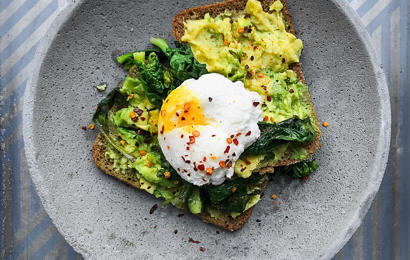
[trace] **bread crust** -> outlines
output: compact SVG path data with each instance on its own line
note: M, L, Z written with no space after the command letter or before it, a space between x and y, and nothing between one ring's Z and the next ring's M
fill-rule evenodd
M227 10L235 12L242 12L245 8L247 0L227 0L227 1L186 9L178 13L174 18L172 32L176 40L180 41L185 32L184 23L188 20L202 19L206 13L209 13L212 18ZM313 104L311 100L309 92L307 96L315 119L315 123L318 130L316 138L314 141L306 143L303 145L307 152L307 158L309 158L319 149L321 145L319 141L321 136L321 132L319 129L319 124L316 112ZM295 160L291 158L291 154L288 153L274 163L263 168L259 171L273 171L273 167L290 165L301 161L299 160ZM286 27L286 31L295 35L295 31L289 10L285 1L281 0L283 7L282 12ZM301 62L290 64L290 68L294 71L302 82L305 83L305 79L302 70ZM266 12L269 11L269 6L276 0L260 0L262 7Z

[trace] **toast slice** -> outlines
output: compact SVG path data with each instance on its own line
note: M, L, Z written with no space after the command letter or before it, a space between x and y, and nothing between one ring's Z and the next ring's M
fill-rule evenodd
M239 11L243 11L245 7L247 0L227 0L227 1L184 10L176 15L173 22L173 35L179 42L184 34L184 22L191 19L200 19L207 13L214 17L226 10ZM112 176L136 188L141 189L140 183L136 174L119 172L114 169L114 164L113 160L106 157L107 142L104 136L100 132L95 141L92 150L92 154L95 164L103 171L107 174ZM253 207L252 207L235 218L229 217L223 218L213 217L206 213L196 214L204 221L210 223L227 230L232 231L242 228L248 220L252 214ZM292 164L299 161L291 159L291 154L286 154L281 159L274 164L257 170L260 174L271 173L275 170L273 167ZM284 1L281 0L284 6L282 11L285 22L287 26L287 31L294 34L294 29L290 14ZM319 130L316 140L312 142L303 144L308 151L309 157L315 153L320 146L319 141L321 134ZM300 63L295 63L291 65L291 69L295 71L301 81L305 82ZM275 0L260 0L265 11L267 11L270 5ZM311 107L316 119L316 124L318 125L317 117L312 103L310 102ZM264 190L266 181L261 189ZM310 101L310 96L307 97Z
M95 163L101 170L107 174L112 176L136 188L141 189L139 180L136 174L129 174L120 172L114 170L114 164L112 159L108 159L105 155L106 150L107 142L104 136L100 133L99 133L94 143L92 150L92 155ZM204 221L212 224L227 230L232 231L242 228L248 220L252 214L253 206L235 218L230 217L223 218L219 218L211 217L209 214L203 213L196 215ZM266 184L265 183L262 189L263 190Z
M184 23L189 20L202 19L207 12L212 18L228 10L234 12L240 12L244 10L247 2L247 0L228 0L226 1L192 8L181 11L174 18L172 32L176 40L180 41L185 32ZM293 164L299 162L298 160L291 159L291 153L285 153L284 156L277 161L272 165L268 165L271 167L265 167L258 171L273 171L272 167L283 166ZM283 5L282 13L286 26L286 31L295 35L295 30L293 25L291 16L287 6L284 0L280 0ZM308 158L312 156L319 148L321 146L319 142L321 135L320 130L318 130L316 139L303 145L308 154ZM293 63L290 67L297 75L300 80L305 83L304 76L302 70L301 63ZM276 0L258 0L260 1L265 12L269 12L269 6ZM315 118L315 123L318 129L319 129L318 124L319 124L314 106L310 98L309 92L307 98L308 99Z

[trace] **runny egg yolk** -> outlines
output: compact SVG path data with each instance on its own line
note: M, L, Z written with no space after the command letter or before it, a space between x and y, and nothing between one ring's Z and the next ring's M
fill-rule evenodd
M193 126L203 125L207 125L209 120L208 121L205 117L199 101L196 95L186 88L186 85L184 85L172 91L163 103L159 119L159 125L161 134L169 132L176 128L183 128L187 131L192 131Z

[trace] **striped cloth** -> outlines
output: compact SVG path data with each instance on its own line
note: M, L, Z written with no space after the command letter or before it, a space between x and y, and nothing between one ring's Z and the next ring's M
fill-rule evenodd
M33 59L41 38L56 16L71 0L0 0L0 204L0 249L0 259L82 259L57 231L42 207L29 176L23 151L24 145L22 137L22 103L28 77L33 68ZM392 146L390 154L390 162L379 192L362 225L342 250L336 255L334 259L409 259L410 245L409 235L410 223L409 209L410 195L408 190L410 185L409 170L409 99L408 95L409 55L408 51L409 43L409 0L349 0L350 4L357 12L373 39L375 47L380 54L381 61L389 83L392 107Z

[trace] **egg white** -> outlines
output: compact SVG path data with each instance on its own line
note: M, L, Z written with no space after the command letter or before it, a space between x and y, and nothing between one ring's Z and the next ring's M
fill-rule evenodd
M233 82L219 74L214 73L201 76L198 80L190 79L183 82L179 88L184 88L198 100L204 116L207 120L207 125L191 125L175 128L164 133L162 118L159 119L159 143L165 156L168 161L183 179L195 185L200 186L210 183L214 185L218 185L224 182L225 178L231 178L234 172L234 164L246 147L253 143L261 135L257 123L262 120L261 105L261 96L255 92L248 91L240 81ZM174 97L172 91L167 99L178 99L177 103L184 104L183 97ZM191 144L193 130L199 131L200 136L194 138L195 142ZM206 168L213 168L212 174L206 174ZM205 170L201 170L200 164Z

